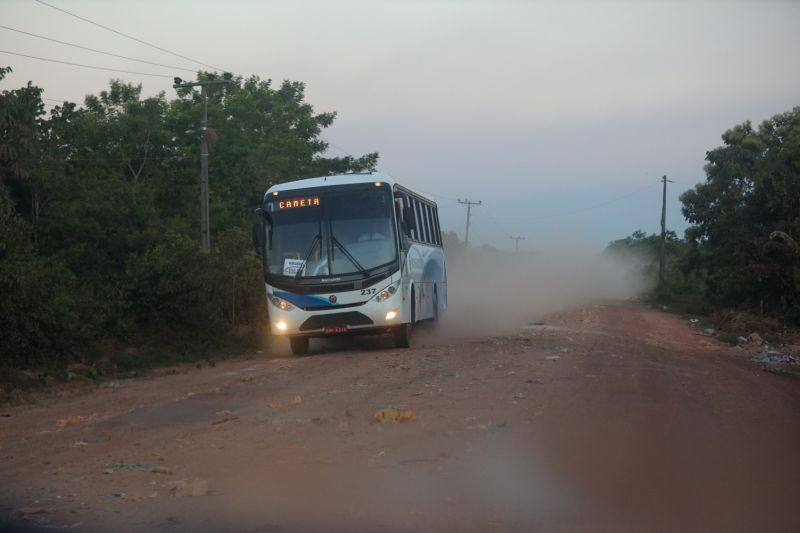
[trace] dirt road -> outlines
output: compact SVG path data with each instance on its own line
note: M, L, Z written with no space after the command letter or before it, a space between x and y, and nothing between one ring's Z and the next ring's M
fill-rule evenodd
M411 350L399 350L364 341L302 358L256 356L198 369L189 366L160 377L107 383L94 392L26 408L6 408L0 418L0 512L12 522L89 531L153 530L340 531L800 531L800 382L766 373L669 314L630 305L592 305L547 318L545 323L507 336L456 342L430 338ZM415 421L374 423L375 412L388 407L414 411Z

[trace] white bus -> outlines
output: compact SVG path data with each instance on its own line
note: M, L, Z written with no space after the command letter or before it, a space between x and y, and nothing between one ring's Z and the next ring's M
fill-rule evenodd
M396 345L409 347L412 324L424 320L437 320L447 309L447 281L437 207L433 200L400 185L386 174L370 173L320 177L278 184L269 188L257 213L264 220L253 228L254 244L262 255L270 326L273 335L288 336L293 354L307 353L310 338L346 334L393 333Z

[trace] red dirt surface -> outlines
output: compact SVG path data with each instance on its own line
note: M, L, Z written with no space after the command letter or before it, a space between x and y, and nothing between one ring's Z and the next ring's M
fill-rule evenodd
M800 382L767 373L673 315L633 305L599 304L548 317L545 324L504 336L468 341L421 338L412 350L387 349L384 342L365 340L298 358L257 356L220 363L213 368L182 367L172 375L107 383L94 392L31 406L0 409L0 509L8 529L24 524L89 531L227 530L254 531L800 531ZM406 412L406 422L374 421L394 414Z

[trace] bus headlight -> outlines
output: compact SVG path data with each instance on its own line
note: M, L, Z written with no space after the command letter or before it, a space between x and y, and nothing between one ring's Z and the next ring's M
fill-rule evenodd
M388 320L393 320L397 315L397 310L392 310L388 312L387 312L385 316L385 318L388 322Z
M280 331L286 331L288 327L287 328L287 324L283 321L279 321L275 322L275 324L276 328Z
M391 296L397 292L398 284L399 286L399 281L394 283L388 287L380 291L373 299L377 302L382 302L386 300Z
M276 307L284 311L290 311L294 309L294 306L288 302L280 298L271 295L268 299L269 299L270 303Z

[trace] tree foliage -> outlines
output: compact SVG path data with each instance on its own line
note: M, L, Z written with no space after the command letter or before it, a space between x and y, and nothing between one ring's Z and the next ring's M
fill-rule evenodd
M335 113L317 113L305 99L304 84L287 81L275 86L255 76L208 88L212 252L203 254L199 246L199 149L202 100L199 93L183 89L171 100L163 93L143 99L140 86L112 79L108 88L86 98L83 107L67 102L46 113L39 88L32 84L0 93L0 298L0 352L9 355L4 362L20 367L87 357L101 339L114 338L127 343L156 342L187 346L201 342L211 343L243 325L256 325L264 313L262 280L258 260L248 242L253 211L269 184L318 175L375 169L377 152L358 157L326 157L327 144L319 135L335 121ZM1 68L0 79L11 69Z
M754 129L749 121L736 126L722 134L723 145L706 153L706 180L681 195L682 211L690 225L683 240L670 232L667 237L667 267L665 285L654 295L663 300L669 300L690 311L703 313L718 307L729 307L779 316L796 322L800 321L800 106L773 117ZM610 243L606 252L634 259L655 284L661 237L639 231L628 237Z
M709 298L724 305L785 314L800 318L800 250L797 245L800 240L800 106L765 121L755 130L748 121L723 133L723 145L707 153L706 180L681 196L683 214L692 225L685 233L692 246L689 268L704 272Z

